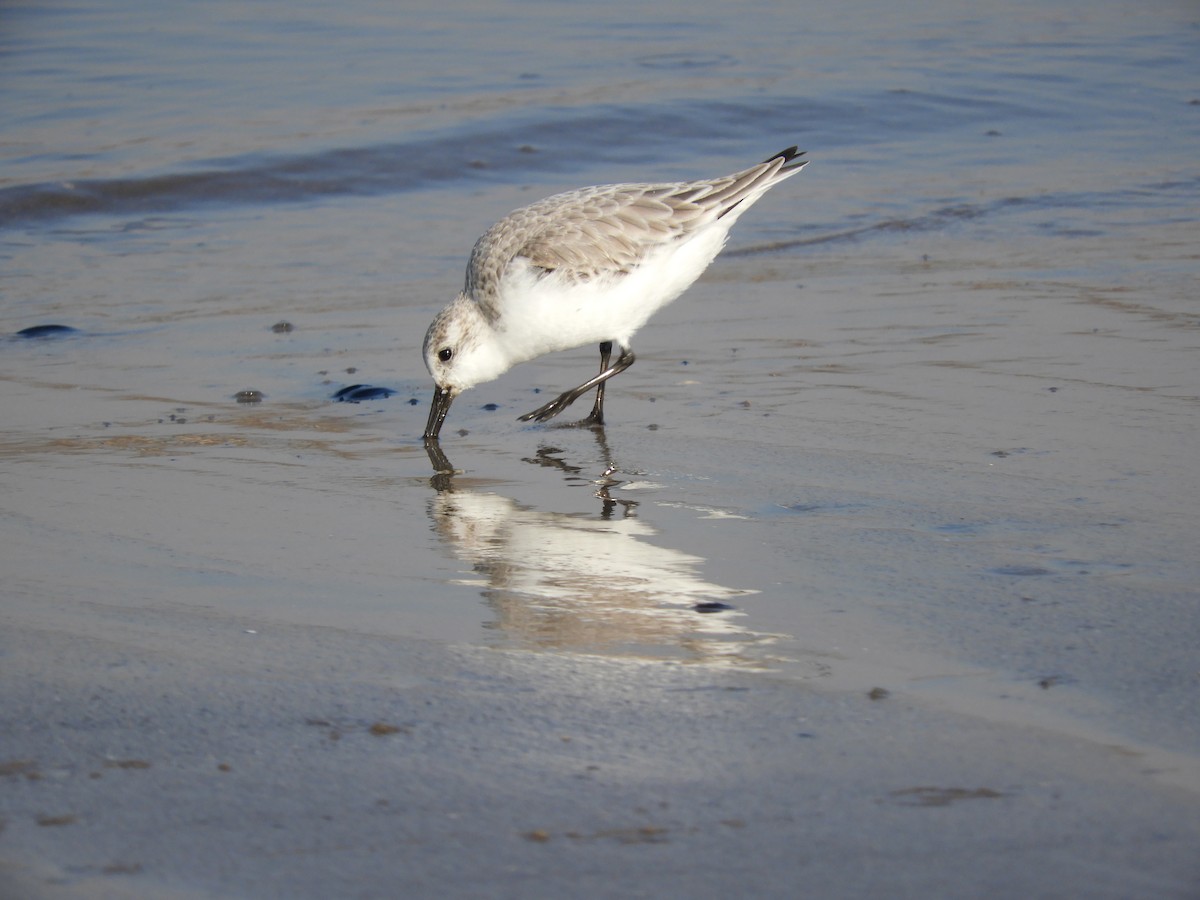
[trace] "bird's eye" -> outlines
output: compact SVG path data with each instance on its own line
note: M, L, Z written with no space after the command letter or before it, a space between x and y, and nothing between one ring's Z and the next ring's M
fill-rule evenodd
M447 347L441 349L438 353L438 358L443 362L448 362L454 354L452 348Z

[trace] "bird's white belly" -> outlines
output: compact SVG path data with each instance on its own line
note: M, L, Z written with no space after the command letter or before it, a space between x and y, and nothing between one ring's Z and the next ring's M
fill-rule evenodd
M506 274L502 300L503 316L494 326L513 365L546 353L608 340L627 347L633 334L657 311L677 297L699 277L722 248L728 229L714 226L684 242L670 245L647 258L630 274L574 282L556 274L540 277L526 264L514 264Z

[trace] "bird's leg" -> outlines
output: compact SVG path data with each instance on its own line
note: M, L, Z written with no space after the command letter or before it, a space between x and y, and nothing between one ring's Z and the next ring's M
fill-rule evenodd
M534 411L519 417L519 421L545 421L555 416L581 396L595 387L599 387L596 405L593 411L593 417L602 410L603 386L608 379L625 370L635 361L635 356L631 350L620 346L620 354L617 359L611 366L607 366L608 357L604 355L604 349L607 344L611 355L611 341L601 345L602 362L605 366L599 374L573 389L564 392L560 396ZM587 419L584 424L589 424Z
M584 426L596 426L603 425L603 402L606 382L602 381L597 385L595 402L591 412L580 424ZM604 372L608 367L611 356L612 346L612 341L604 341L599 346L601 356L600 373Z

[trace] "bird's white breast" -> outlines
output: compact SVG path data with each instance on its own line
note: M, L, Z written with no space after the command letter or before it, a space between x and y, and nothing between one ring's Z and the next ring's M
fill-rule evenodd
M521 257L515 258L504 274L500 293L501 318L492 326L512 365L547 353L605 341L627 347L632 336L656 312L687 289L711 263L725 242L729 225L720 220L686 240L667 243L650 253L629 273L616 272L578 281L562 270L546 274Z

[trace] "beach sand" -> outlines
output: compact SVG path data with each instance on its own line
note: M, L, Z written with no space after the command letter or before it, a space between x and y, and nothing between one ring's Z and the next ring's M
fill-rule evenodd
M983 246L942 241L935 260L907 239L869 261L809 247L731 254L638 338L639 363L612 383L606 433L521 426L514 417L596 364L584 350L524 367L455 404L441 445L460 473L439 481L418 441L431 388L415 369L425 309L392 309L385 329L372 299L347 317L334 299L300 298L288 333L272 332L276 311L232 297L209 305L200 321L147 322L147 331L8 344L3 351L5 600L2 607L0 895L6 898L444 896L1194 897L1200 884L1195 639L1194 321L1170 278L1136 294L1118 278L1033 277L1034 247L1019 261L990 259ZM334 388L356 381L393 386L397 396L356 406L329 401ZM256 387L267 400L239 406L233 393ZM733 608L700 614L703 601Z

